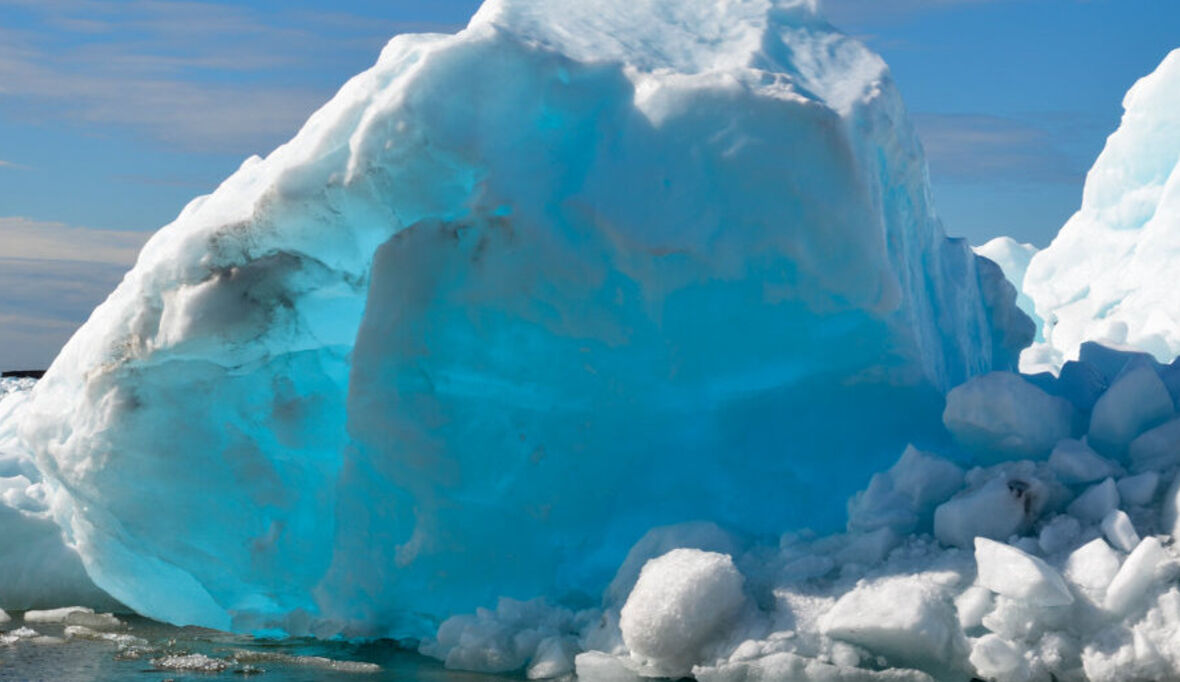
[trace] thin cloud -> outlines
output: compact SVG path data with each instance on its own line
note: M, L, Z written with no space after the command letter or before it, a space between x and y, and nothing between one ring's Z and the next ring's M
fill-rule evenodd
M42 222L20 217L0 217L0 369L39 369L47 367L60 348L92 311L115 288L151 234L138 232L93 230L52 222Z
M16 170L20 170L27 169L27 166L20 164L1 159L0 160L0 168L8 168Z
M1040 127L1008 118L972 114L950 115L916 114L913 119L926 152L932 175L936 181L1043 182L1077 183L1085 172L1078 162L1056 146L1052 135Z
M38 221L22 217L0 217L0 258L48 261L64 261L127 266L133 264L139 251L151 235L145 232L96 230L69 226L62 223Z
M396 33L424 27L356 16L338 12L272 12L208 2L175 2L68 0L0 0L0 92L4 97L6 115L32 122L52 118L89 126L122 126L181 148L218 152L264 152L289 136L339 85L333 65L365 63L375 59L382 45Z
M838 26L899 19L913 14L967 5L995 2L1003 0L820 0L819 9L831 22Z

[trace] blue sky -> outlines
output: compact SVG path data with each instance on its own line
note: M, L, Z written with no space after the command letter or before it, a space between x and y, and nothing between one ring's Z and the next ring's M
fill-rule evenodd
M210 191L250 154L263 154L290 137L304 119L348 77L370 65L387 38L400 31L456 31L480 3L475 0L366 0L360 1L260 0L244 2L138 0L0 0L0 369L44 366L89 310L110 291L148 233L171 220L190 198ZM1043 246L1078 205L1084 173L1119 120L1122 93L1180 43L1180 3L1173 0L820 0L832 21L867 42L888 60L928 151L937 204L949 232L979 242L1003 233Z

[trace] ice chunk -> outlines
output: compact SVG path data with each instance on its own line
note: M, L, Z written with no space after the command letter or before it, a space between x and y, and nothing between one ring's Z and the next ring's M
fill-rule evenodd
M1008 679L1012 673L1022 666L1024 662L1020 649L1010 642L994 634L988 634L972 642L972 647L969 659L978 674L986 678L997 678Z
M944 544L964 548L971 547L974 539L978 537L1005 539L1034 520L1039 511L1046 493L1044 485L1037 480L999 475L992 478L978 488L965 492L941 505L935 510L934 523L934 535Z
M1174 479L1164 496L1160 515L1161 531L1170 533L1174 540L1180 540L1180 473Z
M929 523L929 518L934 506L947 500L963 485L964 475L962 469L952 462L909 445L895 464L888 470L873 476L867 489L859 493L850 501L848 526L852 530L874 530L887 527L901 533L913 532L924 523Z
M1119 555L1101 538L1097 538L1077 549L1068 557L1063 574L1072 583L1095 592L1104 591L1118 572L1121 562Z
M46 610L30 610L25 613L24 618L25 622L32 623L65 623L70 616L76 614L94 614L94 610L88 607L76 606L72 606Z
M222 659L210 657L204 654L196 653L189 654L174 654L160 657L150 660L152 666L159 670L210 673L218 673L227 669L230 663Z
M576 676L578 680L588 682L639 682L644 679L624 664L619 657L598 651L587 651L577 655L575 659Z
M966 646L962 640L954 607L943 591L916 576L897 576L865 581L843 596L824 614L819 623L819 630L827 636L863 647L873 653L887 658L893 666L901 665L927 670L943 665Z
M1160 471L1176 466L1180 461L1180 419L1174 419L1149 430L1135 438L1130 444L1128 451L1133 468L1139 471L1155 470Z
M934 682L930 676L920 671L903 669L873 670L838 665L788 652L776 652L754 660L731 661L717 666L704 666L694 669L694 678L699 682L741 682L803 680L807 682Z
M728 555L692 549L676 549L646 563L620 614L619 624L623 639L633 659L651 677L679 677L689 674L704 646L733 623L744 607L743 578Z
M946 426L960 443L976 452L982 460L1037 458L1047 455L1055 443L1071 435L1073 408L1068 401L1043 391L1016 374L1005 372L993 372L975 378L955 388L948 394L943 419Z
M1159 474L1153 471L1149 471L1140 474L1123 478L1117 481L1120 498L1125 505L1140 506L1145 506L1150 504L1154 498L1160 479Z
M932 208L921 147L883 60L822 20L809 2L681 0L488 0L462 33L396 36L372 68L348 82L287 145L249 162L151 238L133 270L75 336L34 391L20 426L22 438L58 482L52 504L98 585L155 619L248 631L318 633L343 624L348 635L428 637L436 623L506 595L598 594L636 538L655 525L703 518L754 536L809 524L831 531L845 522L845 500L911 441L937 439L944 391L979 373L1008 368L1034 332L998 268L946 236Z
M40 637L40 633L28 627L21 627L14 630L6 632L0 632L0 645L11 645L17 642L31 640Z
M1068 515L1057 515L1043 526L1038 536L1038 545L1045 554L1053 554L1071 547L1073 542L1081 534L1081 525L1075 517Z
M955 599L955 605L961 629L966 631L980 626L984 615L992 609L994 604L994 599L992 591L984 587L976 585L968 588Z
M1126 513L1120 510L1113 510L1102 520L1101 527L1104 535L1115 548L1125 552L1131 552L1139 544L1140 540L1132 522Z
M1056 386L1058 394L1072 402L1079 409L1087 412L1091 411L1096 401L1107 388L1110 383L1101 371L1088 362L1070 361L1062 365Z
M1064 439L1056 444L1049 458L1049 464L1062 482L1070 485L1095 481L1116 475L1119 471L1115 464L1097 454L1084 442L1074 439Z
M1067 512L1072 515L1087 523L1099 523L1113 510L1119 506L1120 500L1117 486L1112 478L1107 478L1101 483L1089 487L1069 505Z
M1034 302L1023 291L1023 282L1028 265L1037 251L1036 247L1027 243L1020 243L1009 237L997 237L973 249L977 254L985 257L999 265L1006 279L1011 282L1017 292L1016 304L1037 326L1036 341L1044 341L1040 329L1042 322L1036 315Z
M1038 606L1058 606L1072 604L1073 598L1059 574L1042 560L1013 547L979 536L975 541L975 556L978 569L978 580L979 584L1001 595Z
M1091 416L1088 439L1089 444L1098 451L1113 457L1121 457L1127 454L1128 447L1137 436L1171 418L1174 413L1173 401L1155 370L1146 364L1135 364L1121 374L1095 404Z
M1152 536L1143 539L1125 561L1108 586L1103 606L1106 610L1119 615L1126 615L1145 597L1147 592L1155 581L1155 572L1158 565L1166 559L1166 554L1157 539Z
M573 672L575 667L574 658L577 652L576 646L565 637L548 637L540 642L526 672L529 680L557 678Z

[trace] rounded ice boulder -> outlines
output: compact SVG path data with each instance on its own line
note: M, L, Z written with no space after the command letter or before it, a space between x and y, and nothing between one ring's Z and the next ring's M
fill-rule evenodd
M676 678L688 675L705 645L712 639L731 627L747 602L743 592L744 579L728 555L692 549L677 549L647 562L621 610L619 624L624 642L632 657L646 675Z

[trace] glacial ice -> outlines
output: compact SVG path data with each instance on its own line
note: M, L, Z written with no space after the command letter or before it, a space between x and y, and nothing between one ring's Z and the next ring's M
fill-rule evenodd
M973 375L1010 368L1034 332L998 267L945 235L932 209L922 151L881 58L826 24L804 0L667 1L659 0L489 0L458 35L398 35L371 69L351 80L294 138L264 159L250 158L212 194L195 200L145 246L133 270L67 345L22 408L11 455L33 470L51 512L97 585L138 612L165 621L263 633L427 636L445 617L510 597L594 601L634 541L650 528L704 518L740 534L762 535L805 525L832 531L844 520L844 501L911 441L920 447L944 442L939 416L944 392ZM894 541L882 533L845 556L873 557ZM932 506L901 484L916 520ZM823 566L802 560L788 570L805 575Z
M1180 252L1180 119L1180 49L1170 53L1153 73L1140 80L1126 94L1121 126L1111 135L1087 177L1080 210L1069 220L1049 246L1032 257L1023 280L1023 292L1033 300L1046 344L1026 351L1021 364L1028 371L1036 364L1059 367L1064 360L1077 359L1081 343L1091 341L1149 352L1164 363L1180 355L1180 298L1174 293L1174 263Z

